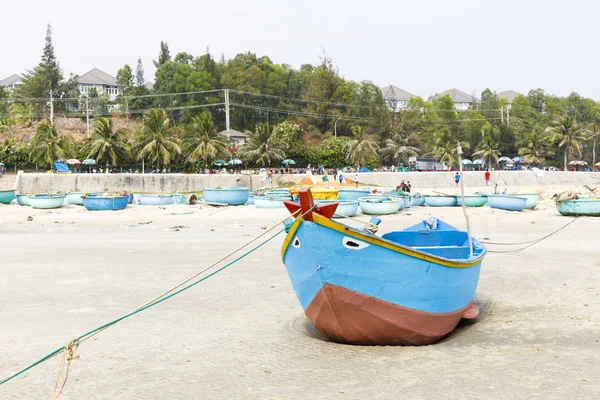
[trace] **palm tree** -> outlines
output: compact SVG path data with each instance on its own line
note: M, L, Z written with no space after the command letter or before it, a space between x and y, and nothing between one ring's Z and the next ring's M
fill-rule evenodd
M436 142L436 147L433 153L440 163L446 163L448 167L452 168L458 164L458 160L457 143L453 138L447 128L442 128L442 131L438 135ZM461 143L462 148L465 149L468 147L468 143Z
M122 129L114 131L113 120L104 117L96 120L94 124L94 130L92 134L91 141L89 145L89 153L87 158L95 159L98 163L105 161L107 169L110 163L114 167L118 162L119 158L124 158L129 147L124 140L125 130Z
M379 147L375 142L368 139L362 127L357 125L350 127L354 137L346 143L346 159L357 165L357 170L360 170L360 166L365 156L376 155Z
M518 154L524 158L525 162L535 165L542 165L547 157L554 155L554 153L549 148L551 144L550 138L545 132L538 130L534 130L526 136L523 144L524 146L519 149Z
M497 163L500 155L502 155L498 149L500 145L499 142L495 141L492 134L488 134L483 137L481 141L477 147L477 151L473 153L473 157L478 157L488 162L487 166L492 167L492 162Z
M7 116L8 117L0 117L0 133L10 133L10 134L14 133L15 126L15 122L12 118Z
M30 160L40 164L49 164L51 168L53 161L65 158L68 150L68 140L64 137L60 137L55 125L49 122L43 122L38 125L32 143L32 147L30 155Z
M567 170L568 157L576 151L581 157L581 147L582 143L586 138L584 133L579 125L577 125L573 118L566 116L554 122L550 126L546 128L546 132L552 135L552 140L557 146L557 147L563 151L564 161L564 170Z
M132 149L138 160L144 160L147 158L159 168L162 165L168 165L176 154L181 154L180 139L176 136L180 129L173 125L167 114L164 110L155 108L149 110L144 114L143 123L137 130L134 139L134 145Z
M593 157L592 163L595 167L596 161L596 141L600 134L600 130L597 123L593 123L591 124L590 125L590 129L587 139L593 141L592 148L592 159Z
M17 124L28 127L32 124L33 107L31 104L13 103L9 108L10 115Z
M397 162L397 167L401 161L408 163L408 158L412 156L417 156L420 149L416 147L411 146L407 146L407 139L403 138L405 137L399 133L394 133L391 138L386 140L384 144L384 148L382 153L386 155L391 155L393 160Z
M276 140L275 136L271 134L265 124L258 124L254 132L246 131L249 140L239 150L243 157L258 164L270 166L272 161L279 161L284 159L286 155L284 150L285 144L281 143Z
M219 134L216 129L211 114L206 111L200 115L193 118L191 122L185 130L183 134L184 150L188 155L187 161L194 163L201 159L203 159L207 165L211 159L214 159L225 154L227 150L227 140L224 136Z

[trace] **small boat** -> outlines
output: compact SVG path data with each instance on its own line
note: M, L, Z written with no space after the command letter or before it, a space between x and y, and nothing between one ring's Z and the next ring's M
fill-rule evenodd
M138 196L139 204L142 205L156 205L161 206L166 205L173 204L173 196L169 194L170 195L156 194L142 194Z
M397 231L378 236L332 220L335 204L317 205L313 208L313 201L309 190L300 193L300 204L286 201L286 206L291 213L302 213L302 218L287 220L286 225L289 230L283 244L281 254L297 297L307 317L319 331L335 342L363 345L425 345L434 343L452 331L462 318L475 319L480 310L473 302L486 249L480 242L473 238L473 254L470 255L468 234L434 218L419 223L402 231ZM376 224L381 221L374 217L371 221Z
M68 204L75 205L83 205L83 201L82 196L87 193L81 192L71 192L66 195L66 200ZM91 195L96 193L89 193L86 195Z
M449 195L442 195L438 196L425 196L425 204L432 207L448 207L457 205L457 197Z
M272 189L265 192L265 194L271 195L282 196L291 196L290 193L289 189L285 188L279 188L275 189Z
M314 199L323 200L334 200L338 199L338 189L332 188L310 188ZM291 188L289 191L291 195L295 198L298 196L299 190L303 188Z
M0 190L0 203L3 204L10 204L15 197L15 190Z
M558 211L561 215L568 216L591 216L600 217L600 199L590 198L583 198L579 199L575 199L560 201L556 203L556 207Z
M290 196L268 196L254 196L254 204L256 208L267 208L271 209L278 208L285 208L284 201L291 201Z
M423 202L425 201L424 198L423 199L421 195L413 195L415 196L411 196L411 206L415 207L420 205L420 202L423 201Z
M30 195L26 194L17 194L16 196L18 204L22 206L30 206L28 196Z
M358 200L358 198L367 196L370 192L370 190L368 189L338 189L338 200Z
M368 196L366 197L362 197L358 199L359 204L361 211L365 214L376 215L382 215L393 214L397 212L404 207L404 200L400 198L396 198L381 196Z
M526 198L525 210L526 209L534 209L539 203L539 194L537 193L520 193L516 194L509 194L512 196Z
M418 206L424 206L426 203L426 198L430 196L428 195L421 195L420 200Z
M525 207L527 199L522 197L518 197L507 195L500 195L502 194L492 195L487 195L488 205L492 208L505 210L510 211L522 211Z
M203 197L205 202L212 203L224 204L233 205L243 205L248 201L250 189L243 187L230 187L226 188L207 188L203 189Z
M127 207L129 200L129 195L106 196L95 194L87 194L82 197L83 206L88 210L93 211L113 211L125 209Z
M317 200L316 203L319 204L325 204L338 203L338 205L333 218L340 217L352 217L357 214L359 204L358 200Z
M243 204L246 205L253 205L255 204L254 200L255 194L249 194L248 200Z
M35 209L53 209L62 207L64 203L66 197L65 195L43 194L36 195L32 195L28 196L28 200L31 207Z
M479 207L484 206L487 202L487 196L475 195L467 195L465 196L464 197L464 203L466 207ZM461 196L456 196L457 204L458 206L462 206L462 201Z

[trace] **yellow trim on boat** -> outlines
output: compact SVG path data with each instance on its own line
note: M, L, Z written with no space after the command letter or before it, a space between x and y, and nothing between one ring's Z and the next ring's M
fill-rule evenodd
M300 217L295 220L292 224L288 233L283 242L282 247L281 254L282 258L283 258L288 247L291 241L300 225L301 220L302 222L302 217Z

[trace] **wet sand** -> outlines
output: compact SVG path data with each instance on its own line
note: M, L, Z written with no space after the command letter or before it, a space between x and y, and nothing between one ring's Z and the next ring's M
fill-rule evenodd
M568 227L540 243L518 253L489 253L484 261L476 299L483 311L475 323L462 323L455 332L437 344L423 347L366 347L341 345L325 341L304 317L279 256L283 234L228 269L176 297L108 329L80 346L62 399L329 399L333 398L380 399L562 399L566 398L589 399L600 398L600 261L597 248L600 218L580 218ZM224 208L178 205L164 207L132 206L121 212L89 212L75 205L47 211L25 207L0 205L0 244L2 251L0 358L0 374L2 378L64 344L71 339L129 311L228 253L286 217L287 211L258 209L248 206ZM514 213L484 208L469 209L474 236L494 242L522 242L542 237L572 220L557 213L552 202L546 199L533 211ZM0 399L51 399L60 358L54 358L0 387ZM401 229L433 215L459 227L465 227L461 209L419 207L381 218L380 233ZM488 245L488 250L505 251L516 247ZM562 188L547 188L550 194Z

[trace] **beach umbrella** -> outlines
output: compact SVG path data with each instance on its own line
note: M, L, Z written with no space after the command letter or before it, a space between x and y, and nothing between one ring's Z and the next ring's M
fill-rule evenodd
M243 164L242 160L238 159L234 159L230 160L227 164L232 165L239 165Z
M290 159L286 159L282 161L282 164L287 165L294 165L297 163L294 160Z
M470 165L474 163L470 160L468 159L464 159L461 161L463 165Z
M0 166L5 166L5 164L1 162L0 161Z
M80 161L76 159L70 159L66 161L67 164L72 165L77 165L81 164L81 161Z
M213 164L219 166L223 166L227 164L224 160L218 159L220 160L216 160Z
M509 157L503 156L504 157L500 157L498 161L501 162L507 162L512 161Z
M365 167L361 167L363 168L360 168L359 172L371 172L371 170Z
M93 159L86 159L80 164L85 165L95 165L96 163L97 162Z
M480 165L484 164L484 161L481 159L477 159L473 161L473 165Z
M598 168L600 168L600 162L599 162L594 165Z
M568 163L568 165L587 166L588 165L587 162L583 161L574 160Z
M524 161L523 157L517 156L512 159L512 161L515 163L520 163Z

